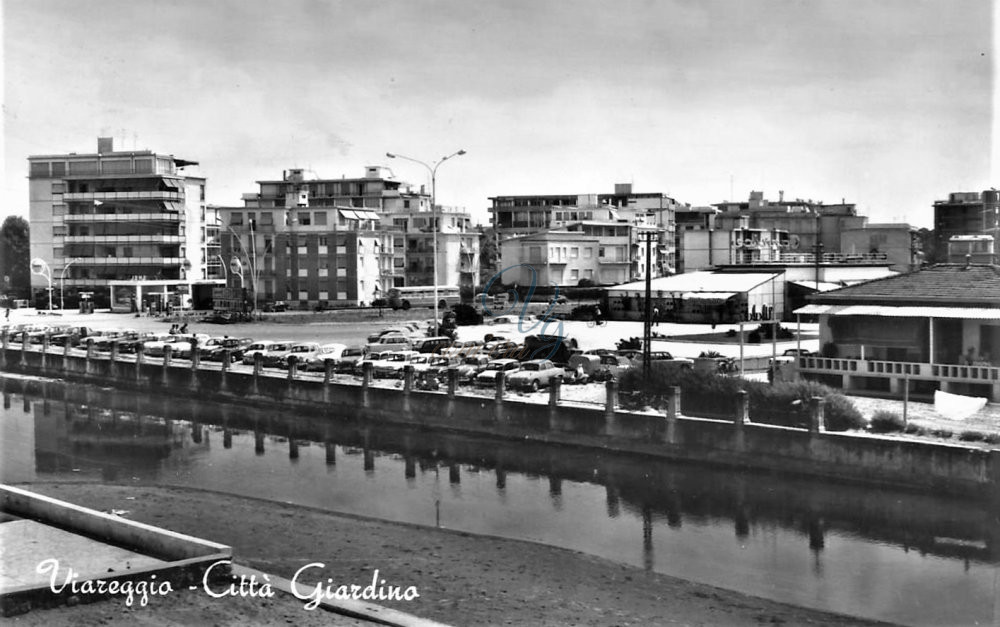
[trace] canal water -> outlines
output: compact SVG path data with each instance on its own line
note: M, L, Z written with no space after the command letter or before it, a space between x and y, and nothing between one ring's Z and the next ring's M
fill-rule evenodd
M995 504L914 493L667 463L629 456L392 428L343 417L278 416L274 412L181 399L133 395L111 390L4 378L3 408L0 412L0 480L6 483L65 479L189 486L387 519L534 541L572 549L651 570L798 605L913 625L992 624L998 619L998 571L1000 567L1000 527Z

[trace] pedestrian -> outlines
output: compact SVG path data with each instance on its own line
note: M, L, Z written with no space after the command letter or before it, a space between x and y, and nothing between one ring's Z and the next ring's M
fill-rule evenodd
M660 313L658 307L654 307L652 312L653 316L653 320L654 326L658 326Z
M186 334L188 330L188 325L186 322L181 326L180 331L181 334Z
M10 313L11 309L9 305L6 307L5 316L5 320L9 320L10 316Z

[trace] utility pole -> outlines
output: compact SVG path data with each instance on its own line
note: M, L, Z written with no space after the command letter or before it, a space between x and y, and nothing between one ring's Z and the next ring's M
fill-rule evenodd
M643 376L644 384L648 385L650 377L651 363L651 347L652 331L651 308L651 298L652 294L651 285L651 243L654 232L644 232L646 248L645 246L645 301L643 347Z

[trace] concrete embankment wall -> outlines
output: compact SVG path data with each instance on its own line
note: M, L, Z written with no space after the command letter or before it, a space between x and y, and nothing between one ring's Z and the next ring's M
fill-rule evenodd
M243 403L275 408L278 419L282 412L304 411L329 416L332 421L346 414L371 422L407 425L465 433L619 451L722 466L752 468L855 481L944 491L959 494L1000 498L1000 450L846 433L824 432L821 402L813 407L813 426L808 430L750 423L746 417L746 399L734 399L734 415L732 421L684 417L673 411L658 415L623 411L615 406L615 386L609 386L609 402L603 407L585 407L551 398L547 405L504 396L468 396L457 393L413 390L410 379L400 388L373 387L363 384L325 383L323 379L292 377L285 373L258 374L199 368L185 360L168 365L49 353L12 347L0 351L0 369L127 389Z

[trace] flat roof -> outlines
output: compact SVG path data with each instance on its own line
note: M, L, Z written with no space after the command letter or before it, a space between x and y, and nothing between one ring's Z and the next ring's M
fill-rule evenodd
M651 289L655 292L694 292L717 293L731 292L735 293L746 292L762 284L779 277L783 273L723 273L701 271L651 279ZM607 288L608 292L626 292L645 291L646 280L641 280Z

